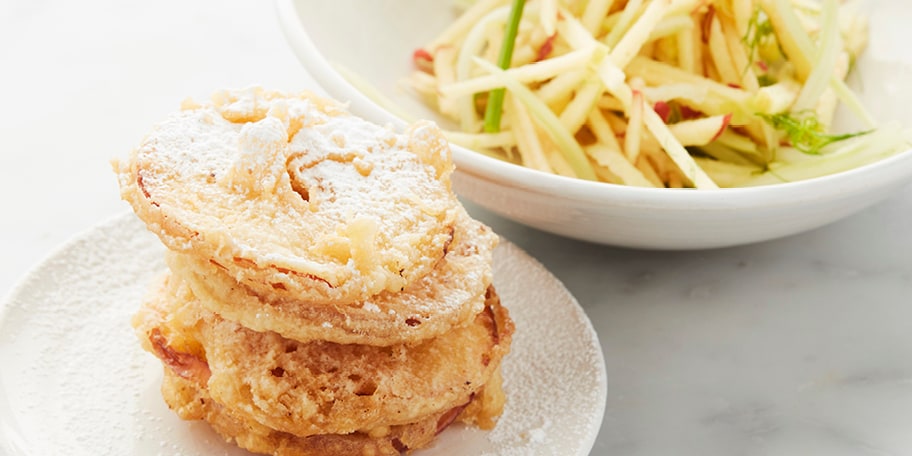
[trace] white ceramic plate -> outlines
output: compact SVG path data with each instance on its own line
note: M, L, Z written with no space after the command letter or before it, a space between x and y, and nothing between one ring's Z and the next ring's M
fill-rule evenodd
M180 421L166 406L160 396L161 363L140 349L129 322L154 274L164 268L160 243L130 212L109 221L72 240L29 274L0 308L0 454L11 456L34 455L242 455L247 453L223 442L205 423ZM512 351L503 364L508 403L497 428L490 433L457 425L447 429L432 448L413 453L417 456L453 454L531 455L542 454L585 455L591 450L602 420L606 395L605 365L596 334L579 304L556 278L517 247L505 241L495 252L495 285L517 324Z

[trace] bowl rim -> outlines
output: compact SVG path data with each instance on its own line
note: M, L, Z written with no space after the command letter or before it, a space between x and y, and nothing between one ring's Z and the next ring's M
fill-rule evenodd
M693 211L733 210L742 207L754 209L766 207L799 206L806 202L831 199L865 190L874 190L892 185L912 176L912 147L888 157L850 170L803 180L750 187L726 188L711 190L648 188L592 181L553 174L492 158L454 143L450 144L458 172L517 189L542 194L560 194L572 200L609 202L613 206L668 209L677 208ZM407 122L384 108L361 92L343 76L317 46L301 21L295 0L275 0L276 13L287 42L305 68L322 89L336 98L344 98L352 112L369 120L401 129L406 126Z

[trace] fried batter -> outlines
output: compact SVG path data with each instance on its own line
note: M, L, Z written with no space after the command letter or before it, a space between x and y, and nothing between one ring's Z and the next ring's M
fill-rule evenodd
M310 302L283 291L263 295L232 279L225 270L206 260L183 254L169 254L169 266L187 282L204 307L251 329L259 331L274 331L288 338L300 341L323 340L339 343L354 343L374 345L391 345L428 339L468 322L483 309L486 290L492 279L492 252L498 238L490 229L462 212L456 225L453 241L447 249L447 254L429 274L413 282L400 292L384 292L367 299L347 304L330 305Z
M392 427L382 433L377 432L373 434L358 432L347 434L330 434L302 437L272 429L257 422L246 419L213 400L205 388L170 371L165 368L162 394L167 404L182 418L188 420L205 420L226 440L250 451L278 456L361 456L365 455L386 456L398 456L404 452L427 447L437 435L456 420L471 423L483 419L474 412L493 408L485 402L491 397L503 396L499 383L486 385L483 393L472 399L467 405L434 414L416 422Z
M286 339L275 333L253 331L204 309L179 277L171 276L133 320L145 348L161 358L170 371L205 388L214 400L236 414L275 430L296 435L370 433L380 429L413 423L428 416L466 404L493 378L503 356L508 352L513 330L512 321L491 287L483 311L469 324L422 343L381 347L318 341L303 343ZM472 416L480 416L479 424L485 425L484 418L500 414L497 410L476 410ZM502 405L502 398L489 397L489 403ZM208 370L187 368L200 363L207 365ZM188 362L195 357L201 362Z
M345 303L367 299L381 291L398 291L429 272L444 255L460 207L449 185L453 165L449 148L439 129L429 122L419 122L401 135L348 114L341 104L306 93L293 95L254 89L216 94L211 104L190 104L155 127L126 162L114 162L123 198L169 249L213 260L235 279L262 293L283 289L312 302Z
M156 283L132 322L143 348L159 358L164 368L163 398L181 418L205 420L227 440L252 451L283 456L337 455L392 456L430 445L436 434L455 421L492 429L505 404L499 365L510 349L514 325L491 284L493 251L499 239L489 228L468 215L451 189L452 157L443 133L430 122L417 122L401 135L354 117L341 104L306 93L291 95L254 88L217 93L207 104L185 103L182 110L155 127L125 162L114 161L122 196L167 248L168 271Z

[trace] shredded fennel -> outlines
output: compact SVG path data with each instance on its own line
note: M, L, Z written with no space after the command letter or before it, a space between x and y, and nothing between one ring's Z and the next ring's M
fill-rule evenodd
M524 0L484 0L472 3L452 25L419 51L432 57L433 65L421 65L410 79L414 89L460 126L460 132L450 132L450 139L489 155L545 171L616 184L707 189L732 186L768 184L817 177L907 150L909 134L897 126L885 135L859 97L843 80L866 41L867 20L837 0ZM853 113L862 126L855 132L831 131L830 121L840 104ZM877 149L864 153L856 152L861 146ZM503 93L513 101L504 104Z

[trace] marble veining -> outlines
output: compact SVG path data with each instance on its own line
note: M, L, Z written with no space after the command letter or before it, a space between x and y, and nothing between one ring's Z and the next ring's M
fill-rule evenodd
M563 281L586 309L599 335L607 364L608 394L605 419L592 454L618 456L687 455L762 456L777 455L912 455L912 245L908 238L912 224L912 188L903 193L842 222L798 236L744 247L688 252L662 252L619 249L563 239L504 221L470 204L472 211L541 261Z

